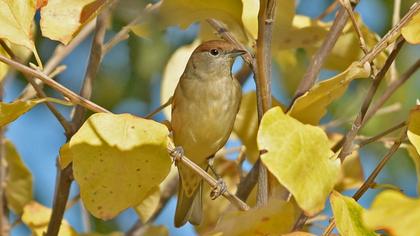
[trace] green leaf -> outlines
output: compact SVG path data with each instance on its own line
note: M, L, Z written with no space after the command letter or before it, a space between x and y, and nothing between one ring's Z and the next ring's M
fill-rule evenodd
M0 127L3 127L8 124L15 120L22 115L27 112L34 107L34 106L43 102L55 102L64 105L72 105L68 103L54 98L43 98L41 99L36 99L24 101L20 100L17 100L11 103L6 103L0 102Z
M0 0L0 24L2 28L0 31L0 38L6 39L12 43L24 46L29 49L33 52L37 61L38 65L42 67L42 64L35 47L35 45L32 39L32 24L36 9L35 8L35 1L31 0Z
M291 202L276 201L272 200L267 206L252 209L248 211L231 211L226 213L219 221L213 232L205 235L241 236L268 235L281 235L291 231L295 221L299 213L299 211L295 205Z
M420 235L420 200L410 198L399 192L391 190L386 190L378 195L373 202L371 208L361 215L365 225L369 228L375 230L385 230L394 236L399 236Z
M278 181L292 193L300 207L304 210L306 215L314 215L323 209L326 199L333 188L340 175L340 161L335 158L333 153L330 149L329 141L323 130L317 127L304 124L284 113L279 107L275 107L266 112L262 119L257 138L259 149L268 151L260 157L262 161L271 173L276 177Z
M151 120L144 119L127 114L118 115L102 113L91 115L69 142L69 147L73 161L74 176L80 187L81 198L89 212L101 219L111 219L126 208L137 206L145 198L152 188L158 186L169 173L171 162L167 149L168 131L166 126Z
M110 0L80 0L76 1L72 0L49 0L47 5L41 9L41 19L40 23L42 32L42 35L51 39L60 41L65 44L69 43L85 25L95 18L100 13L102 8L111 2Z
M413 145L416 149L419 154L420 154L420 105L417 105L416 108L412 109L409 116L408 123L408 129L407 134L408 138Z
M330 200L338 231L341 235L352 236L372 236L379 235L372 231L365 228L365 227L361 221L361 216L364 210L353 198L341 195L341 194L335 191L331 195Z
M335 100L342 96L353 79L368 77L369 75L369 70L365 68L357 62L355 62L343 72L327 80L320 82L313 87L305 94L297 99L296 100L288 113L291 116L306 124L318 125L321 119L327 112L327 107Z
M32 232L32 236L42 236L45 234L51 214L51 209L44 206L37 202L33 201L24 206L22 218L22 222L29 227ZM63 236L78 236L77 232L73 229L64 218L61 223L60 230L58 235Z
M21 159L15 147L9 140L5 140L3 144L5 149L5 154L4 156L7 163L7 172L6 179L5 194L7 201L8 206L15 214L19 215L23 212L23 207L32 200L32 177L31 173L24 163Z

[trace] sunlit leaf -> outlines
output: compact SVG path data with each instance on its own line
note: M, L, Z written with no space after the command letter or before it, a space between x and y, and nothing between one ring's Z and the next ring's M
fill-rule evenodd
M24 207L23 212L22 219L23 223L29 227L32 232L33 236L43 236L47 229L48 224L52 210L34 201L32 201ZM66 220L62 220L59 233L60 236L78 236L77 232L70 226Z
M420 154L420 105L417 105L416 108L412 109L409 116L408 125L408 129L407 134L408 138L413 145L416 149L419 154Z
M284 113L279 107L275 107L266 112L262 120L258 133L258 146L260 150L266 150L267 152L261 156L262 161L268 169L277 179L282 184L292 193L300 207L304 210L307 215L312 215L318 212L324 208L325 201L332 190L340 174L340 161L335 158L333 153L330 149L329 141L323 130L317 127L304 124Z
M331 195L330 201L338 230L341 235L352 236L373 236L378 235L370 230L366 229L361 220L361 216L364 210L353 198L341 195L340 193L334 191Z
M213 232L207 235L241 236L268 235L281 235L290 232L299 213L298 209L290 202L272 201L267 204L267 206L252 209L248 211L232 211L225 214L219 222Z
M174 52L168 61L165 68L163 72L162 80L161 93L161 104L167 102L170 97L172 97L179 80L186 67L189 58L194 50L200 43L197 39L192 44L180 47ZM168 120L171 116L171 110L170 106L163 110L163 112Z
M13 144L9 140L5 140L3 144L5 149L4 154L5 159L7 164L7 172L6 179L5 194L7 201L8 207L16 214L20 215L23 211L23 207L32 200L32 177L31 173L24 163L21 159L16 149Z
M159 185L169 172L171 163L167 150L167 139L168 131L165 126L154 121L140 118L127 114L118 115L102 113L97 113L88 118L83 125L70 141L69 146L73 160L74 177L80 186L81 197L87 209L95 216L102 219L110 219L126 208L137 206L147 195L152 188Z
M137 206L135 208L136 213L138 214L142 222L147 222L159 206L160 198L161 194L160 193L160 189L158 186L154 186L147 194L142 202Z
M363 223L369 228L375 230L385 230L393 236L397 236L420 235L420 226L418 222L420 222L420 200L410 198L399 192L390 190L386 190L378 195L373 202L371 208L362 215Z
M306 124L317 125L323 116L326 114L328 105L343 95L352 80L358 78L366 78L369 74L369 69L364 67L356 62L343 72L327 80L320 82L313 87L305 94L297 99L293 104L288 114Z
M42 64L35 47L35 45L32 39L32 25L34 16L36 10L35 1L31 0L0 0L0 24L2 28L0 31L0 38L6 39L12 43L24 46L29 49L33 52L37 61L38 65L42 66Z
M243 8L242 17L242 21L244 25L247 30L251 35L253 39L257 39L258 35L258 13L257 9L259 9L259 1L257 0L242 0Z
M418 154L414 146L410 145L400 145L406 148L409 155L413 162L415 166L417 177L417 191L419 194L420 190L420 154Z
M47 5L41 9L41 19L40 23L41 27L42 35L51 39L60 41L65 44L69 42L75 37L82 27L96 17L100 13L102 8L108 4L111 0L49 0Z
M246 35L243 28L242 17L242 12L243 6L241 0L229 0L231 1L221 0L206 1L198 0L164 0L160 8L159 13L160 22L165 26L169 26L178 25L182 28L186 28L193 23L211 18L220 20L226 24L231 32L235 34L237 38L246 43Z
M59 159L58 159L61 170L62 169L66 168L73 160L71 151L69 147L69 143L65 143L60 149L59 154Z
M403 36L409 43L414 44L419 44L420 42L420 13L417 13L417 14L413 16L409 22L401 29L401 32Z
M257 145L257 141L258 121L256 93L253 91L243 95L242 98L239 112L237 114L233 130L240 139L242 143L246 146L246 150L247 158L252 164L258 159L259 155L259 151ZM272 100L273 106L282 106L277 100L273 98Z
M11 103L6 103L0 102L0 127L2 127L17 119L19 117L30 110L31 109L36 105L46 101L59 103L65 105L72 105L58 99L52 98L44 98L42 99L37 99L24 101L20 100L17 100Z
M147 225L144 231L141 235L144 236L169 236L169 232L167 228L163 225L159 225L157 226L153 225L149 225L148 227Z

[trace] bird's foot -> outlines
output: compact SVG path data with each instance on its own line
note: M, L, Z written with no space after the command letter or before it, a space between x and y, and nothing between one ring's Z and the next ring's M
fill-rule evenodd
M175 165L177 165L177 163L181 160L184 155L184 151L182 147L180 146L175 147L170 153L171 158L172 156L172 160Z
M225 182L224 182L222 178L218 178L217 181L216 185L212 190L210 194L211 199L214 200L219 197L219 196L224 194L227 190L227 186Z

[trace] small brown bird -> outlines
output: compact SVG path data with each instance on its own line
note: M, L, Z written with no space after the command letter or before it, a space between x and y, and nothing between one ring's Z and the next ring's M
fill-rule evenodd
M241 88L239 83L232 75L231 69L236 57L246 52L238 49L234 45L222 40L213 40L205 42L196 48L190 58L177 86L173 97L171 125L172 126L174 143L183 149L185 156L204 169L208 167L209 158L213 157L215 153L225 145L231 133L241 100ZM180 162L178 166L180 182L175 218L175 226L180 227L188 221L193 224L200 224L202 217L202 178Z

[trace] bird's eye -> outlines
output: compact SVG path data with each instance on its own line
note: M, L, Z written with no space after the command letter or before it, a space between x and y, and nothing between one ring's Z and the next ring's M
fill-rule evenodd
M216 49L211 49L210 52L211 55L214 56L218 56L219 55L219 51Z

